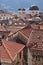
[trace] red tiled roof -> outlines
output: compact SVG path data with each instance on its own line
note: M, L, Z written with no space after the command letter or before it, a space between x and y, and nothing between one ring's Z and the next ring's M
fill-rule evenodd
M32 30L33 29L26 27L28 28L25 28L19 31L26 36L28 39L30 35L30 34Z
M3 59L9 59L13 61L14 61L14 59L17 53L18 54L25 46L24 45L16 43L17 42L5 41L7 40L2 40L3 44L2 42L2 46L0 46L0 52L1 50L0 54L1 54L0 58Z
M38 51L36 50L41 51L43 51L43 44L41 43L37 43L37 45L33 45L33 47L30 47L32 48L30 49L36 51L34 50Z
M10 58L5 49L3 46L4 45L0 46L0 58L5 60L6 59L10 59Z
M28 45L32 51L33 50L43 51L43 30L33 30L30 40L29 44Z

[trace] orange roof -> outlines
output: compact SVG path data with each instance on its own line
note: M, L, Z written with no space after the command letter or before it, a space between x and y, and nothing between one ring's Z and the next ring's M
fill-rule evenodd
M24 34L28 39L30 35L30 34L32 30L33 29L26 27L28 28L25 28L19 31L23 33L21 34Z
M0 58L3 59L10 59L10 58L5 49L3 46L4 45L0 46Z
M28 45L29 46L31 50L38 51L36 50L41 51L43 51L43 30L38 29L40 30L35 29L35 31L34 29L31 35L30 40L30 41Z
M21 44L17 44L16 42L6 41L7 40L2 40L3 44L2 42L2 46L0 46L0 52L1 50L0 54L1 54L0 58L3 59L8 59L9 61L9 59L13 61L14 61L14 59L17 53L18 54L25 46Z

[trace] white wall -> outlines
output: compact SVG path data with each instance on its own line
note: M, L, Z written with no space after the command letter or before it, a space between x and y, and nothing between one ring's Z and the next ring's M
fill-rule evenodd
M37 10L31 10L30 13L32 16L37 15L35 14L39 15L39 11Z

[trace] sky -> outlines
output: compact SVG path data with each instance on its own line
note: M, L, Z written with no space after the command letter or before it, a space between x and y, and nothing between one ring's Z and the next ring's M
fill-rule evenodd
M14 12L18 12L16 11L20 8L24 8L29 9L31 5L32 5L34 4L38 6L41 11L43 11L43 0L0 0L0 9L6 10Z

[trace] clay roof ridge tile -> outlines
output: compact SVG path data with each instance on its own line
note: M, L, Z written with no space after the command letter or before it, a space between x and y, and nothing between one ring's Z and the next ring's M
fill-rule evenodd
M13 58L10 53L8 49L7 50L7 46L4 44L4 40L2 40L3 44L3 46L11 59L13 62Z

